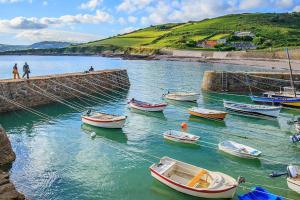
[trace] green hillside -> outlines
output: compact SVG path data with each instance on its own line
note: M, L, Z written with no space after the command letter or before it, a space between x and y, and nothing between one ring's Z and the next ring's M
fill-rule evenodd
M129 48L144 48L157 49L165 47L176 48L202 49L196 44L202 41L200 40L217 40L222 38L226 38L230 42L244 41L253 43L258 49L262 49L271 47L300 46L300 13L284 13L280 14L272 13L255 13L253 14L242 14L228 15L212 19L207 19L197 22L190 22L179 24L168 24L153 26L135 31L130 33L80 45L79 48L81 47L85 49L88 47L97 48ZM254 34L253 38L245 37L235 37L234 33L238 31L246 31ZM218 45L214 48L224 49L228 49L230 46L226 45Z

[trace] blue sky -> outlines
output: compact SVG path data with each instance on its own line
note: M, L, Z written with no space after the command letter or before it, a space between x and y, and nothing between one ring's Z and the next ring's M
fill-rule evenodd
M91 41L122 33L127 32L154 24L159 24L169 22L183 22L191 20L199 20L232 13L257 12L300 12L300 0L0 0L0 44L29 44L41 41L60 41L83 42Z

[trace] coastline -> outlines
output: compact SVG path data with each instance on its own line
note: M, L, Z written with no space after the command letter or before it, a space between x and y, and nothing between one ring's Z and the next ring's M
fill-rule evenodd
M235 56L229 57L204 57L192 55L192 56L185 55L181 56L174 55L169 53L167 54L132 54L118 53L107 52L98 54L92 53L67 53L63 54L55 53L32 53L34 54L26 53L0 53L0 56L86 56L103 57L120 58L124 60L155 60L170 61L189 62L210 63L239 65L242 66L250 66L262 68L270 70L279 70L277 71L289 70L288 63L287 59L274 58L252 57L233 57ZM300 71L300 59L291 59L291 64L294 71Z

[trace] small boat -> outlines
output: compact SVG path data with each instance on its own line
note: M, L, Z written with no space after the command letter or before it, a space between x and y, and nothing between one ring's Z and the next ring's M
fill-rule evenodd
M220 150L224 152L238 157L245 158L254 159L261 155L261 151L259 151L251 147L241 144L237 143L233 141L224 141L218 144L219 151Z
M129 103L130 107L133 108L145 111L152 112L158 112L162 111L166 108L168 104L166 103L152 104L145 102L140 101L133 99L131 99Z
M281 197L271 193L267 190L261 187L257 187L259 186L255 187L250 191L250 192L243 195L240 195L238 196L239 200L283 200L285 199Z
M186 194L198 197L207 198L233 198L235 194L241 179L237 181L233 178L223 173L219 172L215 172L211 171L179 161L168 157L161 158L159 163L154 164L150 167L151 175L157 180L173 189Z
M265 116L277 118L279 115L281 108L279 105L278 107L272 106L258 105L248 104L238 103L230 101L227 101L223 100L224 107L228 110L248 115L259 116Z
M125 116L110 115L110 114L96 112L92 113L93 112L89 111L87 113L81 116L82 120L83 123L91 125L96 127L107 128L122 128L124 125L127 117Z
M263 93L263 96L259 97L260 96L250 96L253 102L265 104L280 105L296 107L300 107L300 93L298 92L297 91L295 87L293 73L291 64L290 60L290 56L287 48L286 51L287 57L289 61L290 77L290 87L283 87L283 91L275 92L272 91Z
M168 130L170 131L167 131L163 134L164 138L172 141L186 143L194 143L196 142L201 138L198 136L187 133L173 130Z
M197 107L194 107L188 110L190 115L191 115L204 118L211 119L224 120L224 119L228 113L223 111L214 110L201 108Z
M171 93L168 93L163 96L167 99L181 101L191 101L193 102L198 100L200 94L198 93L182 92L175 92Z
M287 167L288 176L287 179L287 184L290 189L300 194L300 168L299 166L291 165Z

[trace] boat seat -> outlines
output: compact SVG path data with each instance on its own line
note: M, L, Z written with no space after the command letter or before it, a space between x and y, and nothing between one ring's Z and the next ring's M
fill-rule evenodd
M190 187L198 187L207 188L209 185L210 184L206 181L208 180L202 180L201 178L205 175L207 175L208 171L204 170L200 170L188 183L187 185Z

